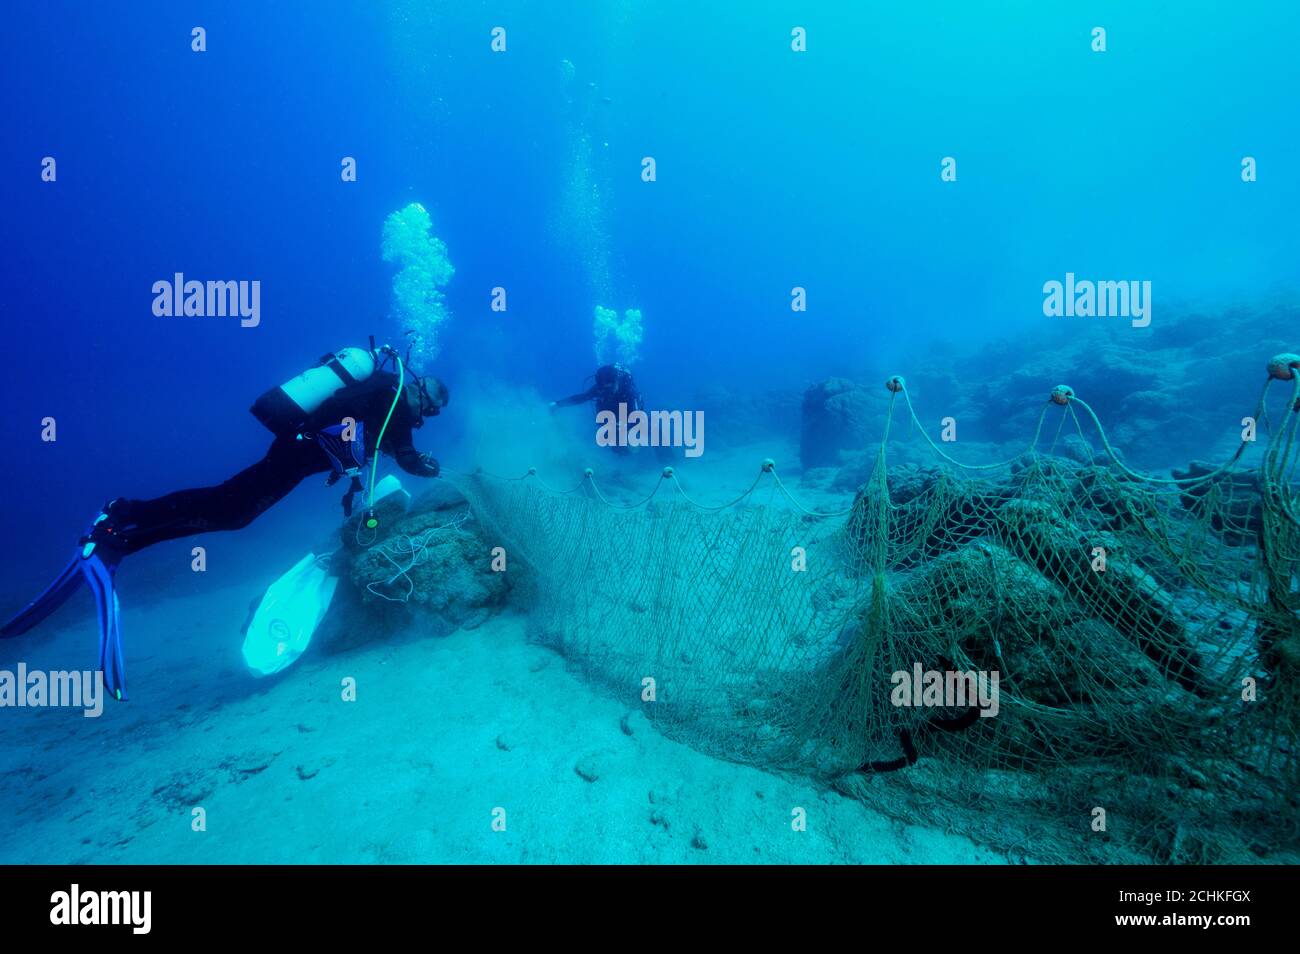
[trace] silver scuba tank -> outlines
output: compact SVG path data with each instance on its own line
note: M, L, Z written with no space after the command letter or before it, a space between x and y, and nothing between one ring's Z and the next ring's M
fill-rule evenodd
M318 364L259 397L250 410L268 429L277 434L289 433L302 427L307 418L336 393L346 387L367 380L375 371L378 363L373 352L363 348L346 348L323 357Z

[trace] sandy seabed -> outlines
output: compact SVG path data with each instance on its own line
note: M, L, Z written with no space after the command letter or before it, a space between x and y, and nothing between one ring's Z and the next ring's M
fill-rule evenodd
M255 680L241 668L239 631L251 592L247 583L125 608L131 702L109 704L98 720L67 709L0 709L0 863L1003 863L1005 858L962 837L892 821L860 802L800 781L711 758L661 736L639 712L578 680L555 652L527 642L524 617L502 614L478 628L435 638L412 633L343 650L317 644L279 679ZM93 664L93 621L67 611L54 635L18 648L31 667L68 668ZM132 650L131 633L170 633L151 655ZM206 831L191 830L193 807L206 810ZM342 681L356 679L356 702L342 701ZM793 809L806 809L807 830L792 829ZM504 809L505 831L493 830L494 810Z

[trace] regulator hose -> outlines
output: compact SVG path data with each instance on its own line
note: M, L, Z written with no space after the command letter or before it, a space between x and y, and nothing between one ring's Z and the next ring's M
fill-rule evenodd
M404 366L400 357L394 349L386 345L381 348L397 365L399 379L395 394L377 438L374 455L372 459L369 486L367 494L367 512L365 522L368 528L373 529L379 524L374 515L374 490L380 450L388 426L404 391Z

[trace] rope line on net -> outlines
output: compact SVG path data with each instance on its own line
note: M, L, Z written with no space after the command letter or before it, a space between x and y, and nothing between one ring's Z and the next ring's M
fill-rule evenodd
M1182 493L1221 478L1235 467L1252 442L1243 438L1234 453L1221 465L1201 475L1164 478L1134 470L1122 460L1094 409L1068 385L1057 385L1042 406L1030 445L1007 460L986 464L969 464L952 457L933 440L919 418L902 375L889 377L885 386L891 393L875 468L882 461L890 436L896 396L902 395L910 423L939 457L956 467L970 471L1004 470L1023 460L1036 457L1048 411L1055 405L1062 408L1062 416L1047 452L1050 456L1056 449L1067 418L1074 420L1076 434L1087 441L1074 406L1081 407L1095 428L1106 457L1128 478L1167 489L1167 493ZM592 468L585 468L582 478L571 489L563 490L551 486L539 476L536 467L529 467L525 473L514 477L495 474L480 468L472 472L444 468L444 474L465 478L480 476L507 482L534 481L542 490L556 496L570 496L589 488L595 499L613 510L634 511L653 501L667 480L690 507L710 514L743 504L758 488L764 477L770 474L778 491L801 513L816 518L834 518L851 514L853 507L822 512L805 506L781 479L771 458L766 458L749 487L725 503L716 505L703 504L688 493L673 467L664 467L651 490L633 503L623 503L611 499L599 486ZM1269 386L1276 380L1292 380L1291 410L1277 438L1285 440L1284 449L1271 440L1262 469L1267 480L1288 484L1300 465L1300 357L1284 354L1273 357L1253 415L1254 421L1268 423L1266 402ZM1283 507L1294 520L1298 516L1293 503L1288 500Z

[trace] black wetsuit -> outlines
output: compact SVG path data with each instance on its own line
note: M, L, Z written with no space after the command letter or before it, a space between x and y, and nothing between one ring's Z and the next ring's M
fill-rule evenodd
M597 369L592 386L586 391L554 402L556 406L572 406L592 401L596 404L597 413L607 411L616 415L620 404L626 405L628 413L643 409L642 398L630 372L625 368L615 365L606 365ZM629 454L629 447L615 444L612 449L617 455Z
M305 420L296 432L278 434L264 458L219 485L178 491L152 500L115 500L107 513L115 546L124 556L162 541L200 533L243 528L293 490L305 477L333 470L331 459L309 435L349 418L362 423L368 459L375 451L375 443L393 401L397 380L396 375L383 371L366 380L342 389ZM418 398L398 400L385 434L381 451L393 457L403 470L417 477L435 477L440 471L436 460L417 451L412 442L412 428L422 425Z
M630 372L623 368L613 365L606 365L596 370L593 384L587 391L556 401L556 406L571 406L592 401L596 401L597 411L610 411L616 414L620 403L627 405L628 412L642 409L642 399Z

